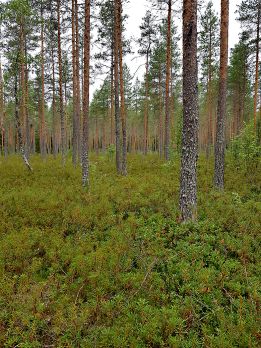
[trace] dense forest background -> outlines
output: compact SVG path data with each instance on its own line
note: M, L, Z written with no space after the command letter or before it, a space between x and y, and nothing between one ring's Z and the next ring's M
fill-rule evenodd
M146 13L140 24L140 34L130 40L127 16L132 0L7 0L0 3L0 347L43 348L115 347L152 348L255 348L260 347L261 173L261 87L260 36L261 0L239 0L235 16L241 27L237 44L229 51L229 17L232 0L217 1L221 11L217 14L212 1L182 0L148 0ZM138 55L141 64L135 70L131 65Z
M1 55L2 59L1 80L1 153L6 155L17 150L15 111L16 97L20 113L23 142L28 153L40 152L44 157L48 152L57 155L61 150L62 145L61 122L61 113L64 113L64 134L65 152L74 148L73 157L74 163L81 150L80 141L82 126L84 19L84 4L80 2L16 1L7 2L1 5ZM124 39L126 16L123 3L122 23L123 43L123 56L131 54L133 46L139 45L139 55L144 56L145 74L142 80L131 74L127 65L123 63L124 94L126 114L127 140L128 152L139 152L155 151L164 156L165 132L166 87L169 97L167 101L170 115L169 120L171 153L180 150L182 115L182 56L180 40L175 22L180 21L180 3L171 13L171 32L170 73L165 73L168 71L166 57L168 34L168 6L164 3L151 2L151 6L140 24L140 37L133 38L133 43ZM259 45L259 11L255 1L243 1L238 8L237 16L242 28L239 41L231 51L228 72L228 92L226 126L226 144L236 137L247 124L255 122L256 129L260 134L260 67L258 55ZM89 129L89 148L98 152L104 151L109 148L113 151L115 143L114 94L113 67L114 62L113 11L113 1L97 1L92 7L92 19L93 33L91 45L92 56L91 81L102 80L101 86L95 91L90 106ZM209 153L213 148L215 138L218 91L220 33L220 21L211 1L201 4L199 16L198 56L199 68L200 149Z

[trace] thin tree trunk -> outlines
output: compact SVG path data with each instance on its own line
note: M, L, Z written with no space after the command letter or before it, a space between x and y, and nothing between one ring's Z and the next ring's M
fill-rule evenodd
M1 138L1 146L0 155L2 154L2 150L4 153L4 139L5 135L4 126L4 97L3 82L2 67L1 58L0 61L0 120Z
M113 106L114 100L114 54L113 43L112 41L111 54L111 69L110 67L111 81L110 85L111 91L111 101L110 112L111 122L110 139L110 144L114 144L114 136L115 132L114 127L114 104ZM112 40L113 42L113 39Z
M56 104L56 100L55 81L55 67L54 54L54 50L53 43L51 49L52 69L52 115L53 139L53 153L54 157L56 157L58 153L58 142L57 125Z
M159 153L161 158L163 155L163 146L164 142L163 129L162 125L163 123L162 103L162 85L161 87L162 79L162 75L161 66L160 64L159 71Z
M75 0L72 0L72 59L73 79L73 114L72 118L73 124L73 141L72 139L73 146L72 157L73 165L75 166L77 165L78 151L77 126L77 122L76 117L77 119L76 108L77 89L76 84L76 46L75 25Z
M121 161L121 152L120 129L120 115L119 92L119 36L118 32L119 26L118 20L119 20L118 16L119 8L119 0L114 0L114 14L115 18L114 29L114 86L115 94L114 92L115 102L115 132L116 154L116 166L118 174L120 174L122 166Z
M227 88L227 75L228 53L228 37L229 15L229 0L221 0L221 23L220 46L220 66L219 89L218 107L217 122L216 139L215 150L215 166L214 183L217 189L224 189L224 176L225 154L225 124L226 110Z
M172 0L168 0L168 21L167 40L167 44L166 65L166 86L165 107L165 159L168 161L170 158L170 98L169 94L170 86L171 62L171 18L172 4Z
M25 120L26 132L25 136L26 142L26 146L25 150L27 158L29 159L30 154L31 150L30 143L30 131L29 112L29 92L28 88L29 76L29 72L28 68L27 59L28 58L26 58L25 66ZM26 56L27 57L27 45L26 40L25 42L25 58Z
M261 9L261 5L259 2L258 6L258 10L257 27L256 49L256 60L255 75L255 79L254 98L254 128L256 131L257 107L258 92L259 74L259 46L260 34L260 25Z
M81 98L80 77L80 57L79 36L79 29L78 8L78 0L75 0L75 34L76 38L75 43L76 65L76 130L78 154L78 160L81 161L81 108Z
M46 139L45 120L45 91L44 87L45 83L44 66L44 33L43 12L43 5L41 2L41 22L42 20L41 27L41 96L40 117L40 149L42 157L46 157Z
M127 174L127 139L126 118L125 97L124 90L124 86L123 65L123 59L122 38L122 23L121 25L122 19L121 20L122 7L121 0L118 0L119 2L118 22L119 26L118 32L119 50L119 59L120 81L120 85L121 107L121 111L122 133L122 166L121 171L122 175L126 176Z
M197 168L198 146L198 78L197 55L197 0L183 0L183 123L182 144L181 167L180 192L180 201L181 217L182 221L196 220L197 216Z
M144 155L147 155L148 149L148 117L149 103L148 99L149 89L149 79L148 81L149 75L149 50L148 48L146 55L146 64L145 83L145 103L144 122Z
M60 8L60 0L57 0L57 8L58 28L58 55L59 75L59 100L60 110L61 130L61 143L62 161L63 165L65 165L66 157L66 153L65 155L66 149L65 128L65 116L64 112L63 93L63 83L62 79L63 75L62 58L61 39L61 29Z
M207 149L207 158L209 158L210 152L210 147L212 144L212 32L210 27L210 38L208 50L209 51L208 58L208 78L207 95L207 99L208 119L208 124L207 128L208 130Z
M18 76L16 72L15 81L14 91L15 97L15 116L18 140L18 152L19 150L21 154L25 164L30 171L32 171L32 167L31 167L27 157L25 153L24 148L22 132L21 119L20 120L21 114L19 116L19 107L18 88ZM21 39L22 41L22 36Z
M88 144L89 138L88 134L89 130L88 128L89 114L89 91L90 69L90 0L85 0L85 21L84 44L84 71L83 108L83 126L82 149L82 183L84 187L89 186L89 169L88 148Z

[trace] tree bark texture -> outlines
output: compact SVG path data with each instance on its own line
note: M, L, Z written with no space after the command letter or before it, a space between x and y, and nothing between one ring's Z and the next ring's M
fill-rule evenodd
M198 125L199 121L198 98L198 77L197 54L197 0L184 0L183 3L183 122L182 143L181 166L180 193L180 201L181 217L182 221L196 220L197 215L197 168L198 146Z

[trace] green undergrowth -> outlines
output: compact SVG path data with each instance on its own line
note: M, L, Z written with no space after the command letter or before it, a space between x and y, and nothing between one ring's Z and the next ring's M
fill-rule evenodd
M260 164L256 163L251 169L241 166L228 156L226 170L226 187L224 192L214 191L212 183L214 161L199 157L198 204L198 223L181 225L179 221L178 201L179 191L179 161L165 163L154 156L129 156L128 167L129 175L125 177L116 176L114 163L107 156L91 157L91 186L89 192L81 188L81 168L74 169L69 160L64 169L59 161L48 157L44 162L38 157L31 158L33 173L28 173L19 157L11 157L6 160L0 160L0 347L21 347L26 348L49 347L220 347L259 347L261 338L258 308L260 304L260 247L261 191Z

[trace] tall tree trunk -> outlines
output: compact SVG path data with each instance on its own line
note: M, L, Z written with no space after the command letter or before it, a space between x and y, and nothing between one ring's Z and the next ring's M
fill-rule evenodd
M111 78L110 89L111 87L111 95L110 116L111 120L110 139L110 144L114 144L115 143L114 138L114 132L115 134L114 125L114 104L113 106L114 100L114 56L113 41L114 39L112 37L111 55L111 66L110 70Z
M66 157L66 148L65 129L65 115L64 111L63 94L63 80L62 82L63 74L62 58L61 39L61 28L60 7L60 0L57 0L57 8L58 28L58 55L59 75L59 101L60 111L61 131L61 143L62 161L63 165L65 165Z
M170 158L170 97L169 93L170 87L171 63L171 18L172 4L172 0L168 0L168 19L167 40L167 44L166 65L166 86L165 107L165 159L168 161Z
M210 29L208 51L208 76L207 95L207 100L208 120L208 124L207 128L208 130L207 149L207 158L209 157L210 153L210 147L212 144L212 95L212 35L211 26Z
M4 96L3 81L2 68L1 57L0 60L0 121L1 139L1 146L0 155L2 154L2 150L4 153L4 142L5 132L4 115Z
M115 102L115 132L116 154L116 166L118 174L120 174L122 166L121 161L121 152L120 129L120 115L119 92L119 33L118 35L119 25L118 20L119 20L118 16L119 8L119 0L114 0L114 14L115 18L114 23L114 88L115 94L114 92Z
M26 143L26 120L25 99L25 58L25 34L24 21L22 21L20 29L20 98L19 102L20 106L20 126L22 138L23 146L23 150Z
M119 9L118 16L118 21L119 27L118 31L119 53L119 59L120 81L120 85L121 107L121 112L122 134L122 166L121 171L122 175L126 176L127 174L127 139L126 118L125 97L124 90L124 86L123 65L123 58L122 37L122 15L121 17L122 9L122 5L121 0L117 0L119 1L118 11Z
M221 23L220 46L220 65L219 88L218 108L217 119L216 141L215 148L215 165L214 182L215 186L219 189L224 189L224 176L225 154L225 121L226 111L227 89L227 75L228 53L228 37L229 15L229 0L221 0Z
M53 138L53 153L54 157L56 157L58 153L58 143L57 124L56 103L56 99L55 80L55 70L54 51L54 46L52 42L51 52L52 66L52 118Z
M73 141L72 139L73 146L72 157L73 165L75 166L77 165L78 151L78 144L77 123L76 102L77 96L76 75L76 45L75 24L75 0L72 0L72 59L73 79L73 115L72 119L73 123Z
M41 1L41 93L40 120L40 150L42 157L46 157L46 138L45 119L45 86L44 61L44 37L43 8L43 4Z
M18 142L18 152L19 150L21 154L25 164L30 171L32 171L32 167L31 167L25 152L24 149L23 137L22 133L21 114L23 115L21 112L19 115L19 106L18 87L18 75L16 72L15 79L14 93L15 99L15 116L17 132ZM21 40L23 40L23 37L21 37Z
M255 75L255 79L254 98L254 128L256 131L256 127L257 109L258 89L259 77L259 50L260 46L259 42L260 38L260 29L261 11L261 5L259 1L258 8L257 29L256 46L256 60Z
M26 132L25 136L26 142L25 140L26 145L25 150L27 158L29 159L30 154L31 150L30 143L30 129L29 110L29 92L28 88L29 76L29 72L28 67L27 60L26 58L25 67L25 126ZM25 39L25 57L27 57L27 44Z
M146 56L146 64L145 83L145 101L144 120L144 149L143 151L145 156L147 154L148 150L148 129L149 105L148 95L149 93L149 51L150 47L147 51Z
M197 214L197 168L198 146L198 92L198 78L197 55L197 0L183 0L183 123L182 144L181 167L180 192L180 205L182 221L196 220Z
M162 85L161 87L162 81L162 77L161 64L159 67L159 153L161 158L163 155L163 146L164 142L163 129L162 125L163 125L162 100Z
M81 161L81 149L82 151L81 144L81 98L80 77L80 56L79 35L79 29L78 8L78 0L75 0L75 38L76 36L75 43L75 51L76 57L75 55L76 63L76 132L78 144L77 143L78 153L78 160Z
M88 149L88 144L89 138L88 134L89 130L88 128L89 114L89 92L90 70L90 0L85 0L85 20L84 43L84 73L83 106L83 126L82 149L82 183L84 187L89 185L89 170Z

